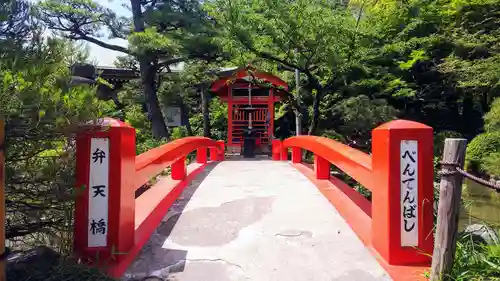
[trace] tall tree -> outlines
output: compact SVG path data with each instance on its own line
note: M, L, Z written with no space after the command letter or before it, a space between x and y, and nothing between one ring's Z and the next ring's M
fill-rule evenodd
M74 182L75 147L71 137L79 128L78 124L101 117L103 113L112 109L112 104L97 100L95 90L90 87L68 87L71 64L85 59L85 52L67 40L43 36L43 33L32 16L30 4L23 1L13 0L0 4L0 81L0 116L6 120L6 163L5 167L6 189L6 238L12 241L16 250L32 246L43 241L63 253L69 253L71 249L71 216L75 189Z
M150 1L130 0L131 17L119 16L112 10L104 7L91 0L44 0L39 6L39 16L49 28L60 33L64 36L73 40L83 40L111 50L117 51L135 57L139 63L142 85L147 106L148 116L152 124L153 135L157 138L168 137L168 133L156 92L158 80L157 74L181 62L194 58L213 59L217 54L218 49L212 40L214 31L212 22L202 10L199 1L191 0L167 1ZM105 35L114 38L128 39L129 43L128 48L107 43L101 39Z
M320 111L320 103L325 94L334 90L339 79L348 68L355 63L358 54L357 49L352 47L351 42L356 32L356 21L351 12L339 1L301 0L296 1L242 0L218 0L212 5L211 12L221 25L226 27L227 37L231 41L227 46L250 52L259 57L284 66L292 71L297 69L307 77L307 84L303 86L313 95L312 116L308 133L314 134L318 126Z

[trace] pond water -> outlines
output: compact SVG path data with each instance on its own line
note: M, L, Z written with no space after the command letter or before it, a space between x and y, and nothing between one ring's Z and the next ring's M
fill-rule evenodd
M492 190L474 182L466 179L465 182L462 195L463 200L462 209L460 214L459 229L462 230L468 225L476 223L485 223L493 226L498 229L500 229L500 194Z

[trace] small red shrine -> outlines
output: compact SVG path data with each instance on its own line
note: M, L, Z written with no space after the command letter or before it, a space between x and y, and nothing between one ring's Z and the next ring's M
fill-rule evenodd
M220 73L220 78L213 83L211 87L211 91L220 97L222 101L227 102L228 106L228 135L227 148L229 153L240 153L243 143L243 134L246 128L251 127L256 136L256 147L262 151L267 151L274 134L274 104L283 98L284 92L278 89L288 90L288 84L281 79L269 73L261 72L256 70L252 66L248 66L227 71Z

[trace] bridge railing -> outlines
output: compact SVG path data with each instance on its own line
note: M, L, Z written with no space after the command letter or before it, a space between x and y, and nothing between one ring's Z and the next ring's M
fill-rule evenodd
M202 137L188 137L176 140L136 156L135 129L127 124L113 119L105 118L102 124L91 126L92 130L85 130L77 136L77 183L78 191L75 209L74 249L78 256L90 262L99 264L120 262L125 259L130 263L162 219L169 207L181 193L186 184L187 173L186 156L196 150L196 169L200 170L207 161L207 150L210 149L210 161L221 161L224 157L224 142ZM137 191L151 179L164 171L167 167L171 168L170 182L159 182L136 198ZM119 277L127 267L122 266L108 272Z
M289 147L292 151L292 163L301 163L303 149L314 153L314 171L316 180L330 180L333 185L346 185L338 179L330 175L330 165L333 164L373 193L371 202L367 201L361 204L372 208L365 212L372 227L362 227L371 233L356 233L360 236L368 237L366 242L390 265L425 265L430 263L433 246L433 131L431 127L415 122L403 120L396 120L380 126L372 131L372 151L370 155L328 138L313 136L298 136L289 138L283 141L273 140L273 160L287 160ZM358 197L352 201L361 202Z

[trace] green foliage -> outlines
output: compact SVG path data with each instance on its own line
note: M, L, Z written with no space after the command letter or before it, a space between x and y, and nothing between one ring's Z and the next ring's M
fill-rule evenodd
M21 249L43 243L55 248L60 252L66 254L72 252L72 227L73 201L75 194L75 151L73 135L80 131L79 124L96 119L113 110L114 104L97 101L95 90L91 87L69 87L69 66L74 62L80 61L85 58L85 51L65 40L42 36L38 27L32 21L29 5L23 2L11 1L11 11L10 24L2 23L2 37L8 39L0 42L0 115L6 122L6 215L6 237L14 249Z
M476 170L480 170L484 169L484 162L486 158L491 154L500 152L500 130L495 132L489 132L481 134L474 138L467 146L466 159L468 163L467 165L469 169Z
M220 98L214 98L211 102L209 106L209 110L211 114L210 119L210 125L212 129L211 134L212 138L218 140L227 140L227 109L227 104L221 102Z
M395 119L397 111L384 100L380 99L374 100L370 100L367 96L362 95L354 97L341 101L333 110L333 116L335 116L343 121L338 131L348 140L348 143L362 148L369 149L370 146L368 141L371 137L371 130L381 124L389 121Z
M452 280L463 281L467 281L471 280L475 281L486 280L496 280L500 279L500 245L479 245L475 243L470 235L461 236L457 244L456 255L451 275Z
M495 99L491 106L490 111L484 116L485 126L485 130L489 132L498 131L500 131L500 99L496 98L498 99Z
M484 157L482 165L483 169L490 175L497 177L500 177L500 152L494 152Z
M399 67L403 70L410 70L417 62L422 61L428 60L430 58L425 54L425 50L414 50L410 53L409 58L409 60L404 62L400 62L399 65Z
M467 148L467 159L475 161L481 161L488 153L500 151L500 132L491 132L489 133L484 133L479 135L470 142Z
M159 140L153 137L151 130L151 123L147 119L147 115L142 109L140 105L136 104L131 104L125 108L125 122L126 122L136 129L136 154L140 154L166 143L166 140Z
M328 131L324 131L321 136L324 137L338 141L344 143L346 143L346 141L345 137L341 134L334 131L326 130Z

